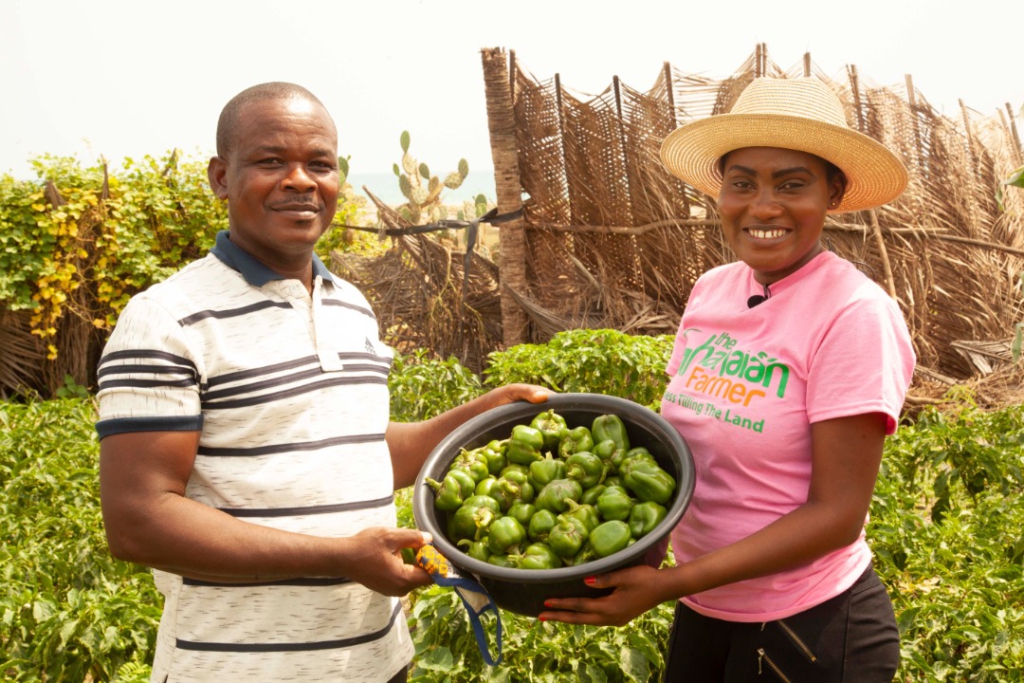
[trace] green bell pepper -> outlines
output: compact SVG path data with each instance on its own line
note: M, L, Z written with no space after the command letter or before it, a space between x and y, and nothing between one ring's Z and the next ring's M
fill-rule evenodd
M627 451L616 444L616 442L610 439L606 439L597 443L592 452L602 460L610 471L617 471L619 466Z
M464 504L449 518L448 529L448 536L457 543L464 539L475 541L482 537L493 523L502 515L499 511L488 506L475 507ZM497 503L492 500L493 505L497 508Z
M446 511L455 511L463 504L464 499L472 496L476 485L470 475L461 470L451 470L445 476L443 482L439 482L429 477L425 478L425 483L435 491L435 506L439 509Z
M580 426L570 430L560 443L558 449L559 456L566 460L571 455L577 452L586 451L591 451L595 444L590 431L586 426Z
M597 504L597 508L601 516L605 520L615 520L624 521L628 519L634 506L634 501L630 496L627 490L618 486L607 487L598 499Z
M606 440L612 440L624 452L629 451L630 445L627 431L625 425L619 416L614 414L607 414L596 417L591 428L592 435L595 442L599 443Z
M602 483L606 486L617 486L624 487L624 483L622 479L616 475L611 476L607 476Z
M605 465L599 457L588 451L580 451L570 455L565 462L566 468L566 478L578 481L584 490L601 483L607 472Z
M507 460L512 463L528 466L532 463L543 458L541 451L544 445L544 437L540 431L527 425L517 425L513 428L506 454Z
M557 450L558 446L563 438L568 434L569 430L564 418L553 411L555 410L548 410L537 415L530 424L531 427L538 430L543 436L543 447L549 450L553 449Z
M550 532L557 523L557 519L554 513L549 510L543 509L538 509L530 520L527 530L529 538L533 541L538 542L546 541Z
M624 477L625 484L639 499L645 502L651 501L661 504L667 503L671 498L676 486L675 479L654 462L642 462L633 465Z
M490 509L496 512L500 512L500 508L496 500L489 496L481 495L472 495L463 502L462 508L476 509L482 507Z
M640 503L634 506L630 513L628 522L631 534L633 538L637 539L641 538L655 529L665 518L667 514L667 510L664 506L652 501Z
M570 479L558 479L547 484L537 495L535 503L539 509L547 510L559 514L566 511L569 506L567 500L578 501L583 492L581 485L577 481Z
M488 465L485 456L478 452L463 450L456 458L450 466L449 471L454 470L462 470L468 473L476 483L490 475Z
M507 444L505 441L492 440L492 441L476 450L484 457L488 465L488 469L490 474L495 476L499 475L501 471L507 464L506 452Z
M528 545L521 556L517 559L517 566L522 569L552 569L561 568L563 564L561 557L557 554L545 543L533 543Z
M482 540L472 541L468 539L462 539L456 544L460 547L467 547L465 551L468 556L483 562L487 562L492 553L490 551L486 540Z
M627 547L631 538L629 526L621 520L613 520L602 523L589 533L589 543L598 557L607 557Z
M618 475L624 479L632 466L641 462L649 462L657 464L657 462L653 455L644 447L636 447L629 450L620 462L618 469Z
M536 506L531 503L527 503L520 500L512 505L507 512L506 515L516 519L526 528L529 524L532 518L537 511Z
M493 522L490 526L488 532L488 546L493 554L507 554L512 550L517 548L526 538L526 531L517 519L509 516L505 516Z
M588 504L580 504L571 499L566 499L569 509L560 515L560 517L570 517L575 518L583 522L588 532L593 529L601 523L597 509L593 506Z
M594 549L587 538L583 543L580 550L569 560L565 561L571 566L578 566L597 559L600 559L593 550Z
M520 484L512 479L506 477L502 477L496 481L489 494L494 499L498 502L500 508L503 513L507 513L510 508L516 503L521 501L528 502L532 501L533 491L532 486L527 483Z
M529 465L529 480L538 491L553 480L565 478L566 464L563 460L553 458L552 454L548 452L545 458L534 462Z
M548 536L548 544L554 552L564 559L569 559L576 555L587 538L588 533L582 521L571 517L560 517L557 523Z
M507 476L508 472L515 472L522 473L524 477L528 477L529 473L529 466L512 463L510 463L502 470L498 476L501 477Z
M474 494L479 495L490 496L498 480L496 476L490 475L479 482L474 489Z
M505 554L492 554L487 560L488 563L495 566L509 568L514 568L514 566L510 559L509 555Z
M524 502L533 502L536 490L529 480L528 475L516 470L510 470L500 478L516 483L520 488L519 498Z
M579 502L583 504L593 505L596 506L598 498L607 487L606 483L601 483L585 490L584 490Z

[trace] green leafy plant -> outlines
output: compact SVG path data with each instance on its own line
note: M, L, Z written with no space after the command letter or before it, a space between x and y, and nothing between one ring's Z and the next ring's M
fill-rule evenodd
M914 424L904 426L888 440L871 510L868 537L876 558L876 567L892 594L900 628L903 659L899 681L1021 681L1024 670L1024 504L1020 503L1024 492L1024 407L1016 406L987 414L973 405L969 393L961 390L951 395L951 408L925 410Z
M619 396L657 410L667 383L666 367L672 348L673 339L670 335L652 336L633 336L611 329L578 329L558 333L546 344L524 344L490 354L485 383L492 387L514 382L527 382L546 386L560 392L592 392Z
M100 511L98 485L98 445L94 430L95 410L91 400L70 397L62 400L22 404L0 403L0 556L0 670L5 681L71 681L146 680L162 600L149 573L140 567L116 561L107 552Z
M13 311L31 310L32 333L48 344L51 361L58 351L52 342L62 318L68 313L90 322L98 329L109 330L132 295L176 272L185 264L206 254L213 245L217 231L228 228L226 207L209 190L205 159L186 159L176 149L159 157L128 158L115 173L103 163L84 167L76 158L45 155L32 160L37 180L18 180L8 175L0 176L0 307ZM358 207L343 194L335 222L339 224L350 221ZM326 236L320 252L323 259L342 237L337 228ZM347 158L342 169L347 174Z
M391 416L394 421L407 422L423 420L469 401L483 393L484 389L478 377L452 357L444 361L431 358L425 350L417 350L407 356L396 352L389 380L389 387L391 398Z
M661 605L620 629L547 623L503 611L503 661L496 667L485 666L461 602L451 589L430 587L415 592L409 623L414 635L416 654L410 676L410 682L477 681L503 683L581 681L596 683L642 683L660 681L664 665L663 658L674 608L672 604Z
M877 568L891 594L901 632L902 662L896 679L902 683L963 681L1013 683L1024 679L1024 405L988 412L978 409L969 390L951 391L942 410L929 408L888 439L870 511L868 535ZM0 671L5 681L146 681L162 601L148 570L112 559L106 549L99 507L94 405L70 385L67 399L0 406ZM671 620L671 604L662 605L620 629L571 626L539 622L504 611L503 665L492 668L483 663L462 604L451 589L432 586L410 594L408 618L417 652L411 680L432 683L475 680L520 683L579 681L658 681L664 668L663 654ZM587 390L649 400L661 376L672 340L577 329L546 345L524 345L493 355L487 384L531 380L568 391ZM421 351L396 358L390 380L393 419L404 421L426 419L476 396L487 387L452 359L440 361ZM412 488L396 492L399 525L413 527Z

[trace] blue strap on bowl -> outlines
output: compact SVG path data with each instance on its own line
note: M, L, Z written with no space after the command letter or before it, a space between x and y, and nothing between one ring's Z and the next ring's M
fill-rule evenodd
M416 563L430 574L436 585L453 588L464 604L481 654L485 662L492 667L499 664L502 658L502 625L500 613L486 589L475 580L461 575L432 545L426 545L417 550ZM481 616L488 611L493 613L497 622L496 635L497 658L491 658L489 645L481 621Z

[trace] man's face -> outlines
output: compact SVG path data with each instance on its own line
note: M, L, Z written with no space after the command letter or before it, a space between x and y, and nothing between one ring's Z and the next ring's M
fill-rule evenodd
M233 242L272 268L309 257L316 242L331 224L336 210L339 181L337 162L337 134L331 118L321 105L302 98L257 101L245 106L240 113L226 158L214 157L209 164L209 178L215 194L228 202L230 233Z

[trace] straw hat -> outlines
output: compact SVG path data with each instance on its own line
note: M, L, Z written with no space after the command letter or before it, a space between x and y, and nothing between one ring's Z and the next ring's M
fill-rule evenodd
M855 211L874 207L890 202L902 193L908 181L907 171L898 157L879 142L848 127L841 101L823 82L813 78L776 79L764 77L755 79L740 95L730 112L685 124L668 135L661 146L661 159L670 172L699 190L717 197L722 183L718 160L727 152L746 147L776 147L807 152L832 162L844 172L848 182L843 200L832 212Z

